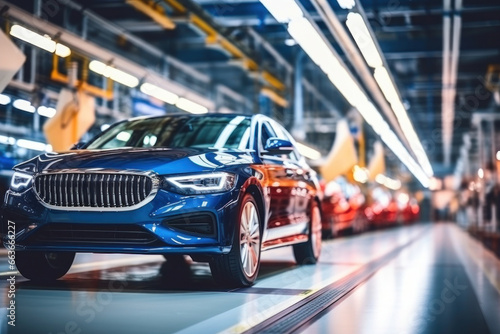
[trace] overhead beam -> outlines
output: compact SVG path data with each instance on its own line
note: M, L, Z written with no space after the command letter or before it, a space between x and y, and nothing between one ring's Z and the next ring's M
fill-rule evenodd
M165 29L171 30L175 28L176 24L167 16L163 8L158 3L148 2L140 0L126 0L126 3L130 5L140 12L149 17L160 26Z
M391 60L407 59L422 58L443 58L443 51L412 51L410 52L390 52L384 53L386 59ZM479 50L464 50L460 52L460 58L469 57L471 58L476 57L482 57L480 58L489 57L495 57L500 55L500 50L496 49L486 49L482 50L478 49Z
M460 48L461 26L461 16L462 0L455 0L454 5L454 11L452 12L451 0L443 0L443 60L442 115L442 127L444 166L450 166L451 162L453 134L453 128L455 109L456 86ZM452 14L453 12L453 23L452 20Z
M380 6L375 13L372 8L365 8L367 18L371 20L377 20L383 22L384 18L388 18L412 16L427 16L431 15L438 16L444 15L444 9L438 7L429 9L425 8L421 8L415 9L407 7L399 7L395 9L389 6ZM238 11L226 11L224 15L214 17L218 24L229 27L272 25L281 25L272 16L268 15L264 18L253 15L232 15L230 14ZM463 13L500 12L499 6L473 6L461 8ZM221 1L204 2L203 0L197 0L197 3L203 6L217 5L221 5ZM238 6L238 4L245 3L260 2L257 0L251 0L249 1L232 1L225 5L232 6ZM317 21L321 21L321 16L317 13L310 13L311 19ZM338 19L345 20L348 12L338 12Z

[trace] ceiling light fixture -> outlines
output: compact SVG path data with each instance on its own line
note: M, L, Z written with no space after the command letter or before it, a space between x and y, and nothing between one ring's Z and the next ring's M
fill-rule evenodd
M432 177L434 173L426 153L420 141L408 116L406 109L402 103L396 87L388 71L383 65L382 57L370 33L362 15L358 13L352 12L348 14L346 24L351 34L362 54L365 60L370 67L375 68L374 73L374 77L385 98L389 103L407 140L421 167L428 177Z
M51 53L55 53L59 56L65 58L71 54L71 50L66 46L60 43L53 41L49 36L45 35L41 35L22 26L18 25L13 25L10 30L10 35L15 37L40 48L47 51Z
M96 60L92 60L89 65L90 70L105 77L110 78L115 81L131 88L136 87L139 83L139 79L134 76L122 71Z
M179 108L185 111L195 114L203 114L208 113L208 109L205 107L199 104L189 100L185 98L179 98L175 105Z
M34 108L36 107L32 106L30 101L25 100L21 99L18 99L13 102L13 106L18 109L21 110L31 113L34 113L36 109Z
M145 83L141 85L140 89L143 93L153 97L162 101L166 103L174 105L179 99L179 96L171 92L152 84L148 83Z
M378 174L375 178L375 181L380 184L383 185L389 189L394 190L399 190L401 187L401 181L399 180L392 179L382 174Z
M16 141L13 137L11 137L0 135L0 144L10 145L14 145Z
M52 118L56 113L56 109L50 107L40 106L39 108L38 106L37 113L40 115L45 117Z
M346 9L352 9L355 5L355 1L353 0L337 0L338 3L341 8Z
M11 102L11 98L9 96L2 94L0 94L0 105L7 105Z
M379 67L383 65L383 63L378 50L370 34L362 16L358 13L350 12L347 16L346 24L349 30L360 50L363 56L370 67L375 68Z
M41 151L45 151L49 152L53 150L51 146L41 142L34 141L23 139L18 139L16 142L17 146L28 149L32 150Z
M294 0L260 0L260 1L277 21L281 23L288 23L294 19L302 17L303 13L301 9Z
M393 84L388 72L385 67L382 66L375 69L374 73L374 77L382 91L387 101L392 104L396 102L400 102L399 96Z

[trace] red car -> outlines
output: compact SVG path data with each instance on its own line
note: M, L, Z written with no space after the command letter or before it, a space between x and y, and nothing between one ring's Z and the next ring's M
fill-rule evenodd
M365 197L358 186L350 183L343 177L339 177L333 181L328 182L324 187L324 196L322 202L322 208L323 218L322 220L323 234L326 238L338 235L342 231L362 232L367 228L367 224L363 214L363 209L365 202Z
M398 219L399 210L397 201L392 195L390 191L382 187L375 187L371 192L370 200L368 205L364 211L366 217L371 227L382 227L392 225L396 223Z
M405 224L413 223L419 219L420 209L418 202L415 198L411 197L405 193L399 193L397 196L397 200L399 208L399 218L402 223Z

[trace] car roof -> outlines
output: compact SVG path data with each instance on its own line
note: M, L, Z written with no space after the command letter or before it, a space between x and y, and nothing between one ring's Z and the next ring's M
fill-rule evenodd
M261 115L249 115L234 113L210 113L200 114L178 113L173 113L175 114L170 114L150 116L143 116L133 117L126 120L127 121L132 121L140 119L154 119L158 118L175 117L225 117L232 117L230 116L236 117L241 116L249 119L254 117L255 116L263 116Z

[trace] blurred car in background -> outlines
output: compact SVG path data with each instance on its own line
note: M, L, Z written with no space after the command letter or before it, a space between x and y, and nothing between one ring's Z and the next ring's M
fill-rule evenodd
M341 176L332 181L324 184L324 196L322 202L322 209L323 217L322 221L323 237L329 238L337 235L342 232L351 232L358 233L367 229L367 223L363 212L365 201L365 197L359 186L348 182L346 178Z
M371 192L367 202L368 204L364 210L364 213L370 227L375 228L380 227L384 227L396 224L398 217L399 210L397 201L389 190L383 187L374 187Z
M397 200L399 212L399 221L404 224L409 224L414 222L418 220L420 212L420 207L416 198L412 197L406 193L402 192L397 194Z

